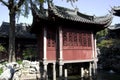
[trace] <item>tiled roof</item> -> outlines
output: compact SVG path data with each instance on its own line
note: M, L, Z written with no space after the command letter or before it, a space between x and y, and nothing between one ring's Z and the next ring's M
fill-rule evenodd
M29 38L34 39L35 37L35 35L30 33L31 32L28 32L27 28L30 27L25 24L16 24L15 34L16 38ZM9 34L9 28L10 24L7 22L3 22L0 28L0 37L3 37L8 38Z
M32 4L32 6L31 7L33 16L36 16L42 19L48 19L48 10L44 9L45 10L41 11L35 6L37 5Z
M114 6L112 9L113 15L120 16L120 6Z
M116 25L109 26L108 29L113 30L115 30L120 29L120 24L114 24Z
M114 6L112 9L117 11L118 9L120 12L120 6Z
M33 16L37 15L39 18L48 20L50 18L49 15L51 14L55 16L56 16L61 19L65 19L70 21L83 23L84 25L84 23L91 24L95 24L100 26L101 25L103 27L107 27L111 24L112 20L112 14L111 14L104 16L99 17L87 15L79 12L78 10L77 12L77 9L74 10L58 6L56 6L52 3L49 4L49 9L44 11L43 12L43 13L36 8L38 7L32 6L33 13L34 15Z
M109 23L111 21L112 17L111 13L110 15L103 16L101 17L91 16L81 13L76 10L73 10L61 7L57 6L55 6L52 4L51 3L50 8L57 17L58 15L58 17L70 20L84 23L97 24L102 24L100 25L104 24L102 25Z

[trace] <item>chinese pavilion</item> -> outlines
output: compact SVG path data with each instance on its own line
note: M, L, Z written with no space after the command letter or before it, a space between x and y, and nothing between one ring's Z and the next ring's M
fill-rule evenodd
M62 79L63 75L67 76L67 71L69 74L70 70L68 66L67 67L68 64L75 68L77 72L79 70L77 67L81 68L80 69L81 73L81 77L83 77L83 72L84 68L82 68L86 65L88 65L88 68L90 76L91 76L92 68L96 68L97 67L96 65L97 59L96 44L96 40L95 36L96 32L101 30L107 27L111 24L112 18L112 14L100 17L92 16L84 14L80 12L76 9L74 10L58 6L56 6L51 2L49 3L48 4L48 10L45 9L41 12L33 3L32 5L33 23L31 27L31 32L35 33L37 37L39 51L40 57L40 61L42 65L41 67L44 72L42 72L43 74L43 78L46 80L47 76L49 77L49 72L51 76L52 74L53 76L53 80L56 80L56 73L60 74L59 75L59 78ZM50 64L52 67L52 69L49 68ZM49 69L53 71L52 72L48 71ZM93 66L96 66L96 67L92 67L92 65L93 63Z

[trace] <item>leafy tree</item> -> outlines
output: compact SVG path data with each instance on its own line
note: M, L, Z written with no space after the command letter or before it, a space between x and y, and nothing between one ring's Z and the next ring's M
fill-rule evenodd
M37 53L35 49L33 48L28 48L24 50L23 53L23 58L27 60L28 59L29 60L33 60L34 58L34 61L37 57Z
M98 32L97 31L96 38L98 39L102 37L105 37L108 33L108 29L107 28L103 30L102 30Z
M9 19L10 23L9 34L9 61L8 59L9 62L16 61L15 56L15 30L16 18L16 14L20 9L22 5L23 5L25 1L28 1L26 0L6 0L8 1L4 0L0 0L0 2L6 6L8 8L9 12Z
M101 48L100 49L101 54L98 55L99 60L98 63L103 68L101 69L108 70L112 70L116 72L120 72L120 67L119 69L120 65L120 39L118 38L114 38L109 36L110 32L109 34L106 28L105 30L103 30L97 33L97 47Z
M47 2L48 4L50 1L54 1L52 0L30 0L30 2L36 4L34 5L39 6L39 9L42 10L43 8L43 4ZM70 2L73 7L73 3L74 3L79 0L66 0L66 2ZM62 1L63 1L64 0L62 0Z

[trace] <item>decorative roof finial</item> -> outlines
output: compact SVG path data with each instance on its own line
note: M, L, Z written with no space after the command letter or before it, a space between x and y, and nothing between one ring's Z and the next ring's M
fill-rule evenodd
M48 4L48 8L52 5L53 1L54 0L47 0Z
M76 15L79 9L76 7L75 10Z

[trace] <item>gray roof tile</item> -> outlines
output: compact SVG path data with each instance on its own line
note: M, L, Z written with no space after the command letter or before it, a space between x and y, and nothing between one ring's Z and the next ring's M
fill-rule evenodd
M35 36L35 35L30 33L30 31L29 33L27 29L29 26L21 24L16 24L15 34L16 38L31 38L32 39L33 38L34 40ZM9 35L9 28L10 24L7 22L3 22L0 28L0 37L8 37Z
M114 6L112 9L112 11L113 15L118 16L120 16L120 6Z
M49 4L49 9L47 11L48 14L51 14L58 17L62 19L70 20L74 22L86 23L91 24L101 25L103 27L108 27L111 23L113 16L112 18L112 14L106 15L101 17L97 17L93 15L93 16L85 14L84 14L80 12L75 9L75 10L70 9L58 6L56 6L52 3ZM41 13L37 8L38 7L32 6L32 9L35 15L37 15L39 18L44 19L49 19L49 16L44 14L45 13Z

